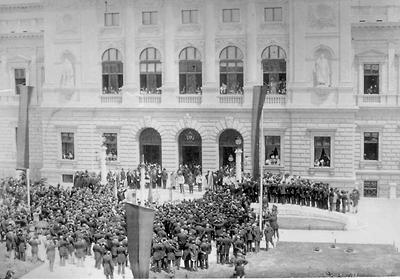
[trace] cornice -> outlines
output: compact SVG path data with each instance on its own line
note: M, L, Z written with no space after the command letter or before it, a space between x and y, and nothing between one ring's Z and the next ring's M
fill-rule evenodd
M6 33L0 34L0 39L26 39L39 38L43 38L43 32L32 33L32 32L26 32L22 33Z
M6 4L0 5L0 13L17 12L23 12L27 10L36 9L43 9L43 4L41 3L17 3L15 4Z
M351 26L352 28L363 29L380 29L387 28L396 29L400 29L400 22L367 22L363 23L352 23Z

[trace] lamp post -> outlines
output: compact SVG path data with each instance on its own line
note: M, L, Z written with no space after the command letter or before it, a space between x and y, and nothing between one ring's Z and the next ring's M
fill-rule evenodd
M236 157L236 180L240 182L241 182L242 176L242 155L242 151L241 147L242 141L240 137L238 137L235 139L235 143L237 147L235 151Z

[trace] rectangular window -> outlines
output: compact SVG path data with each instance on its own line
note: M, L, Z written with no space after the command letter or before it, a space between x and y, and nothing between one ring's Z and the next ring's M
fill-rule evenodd
M378 184L377 186L377 181L364 181L364 197L377 197L377 190Z
M73 160L74 160L74 133L68 132L63 132L61 133L62 153L62 159Z
M364 94L379 94L379 64L364 64Z
M279 136L265 136L265 164L268 165L280 165L281 157L281 137Z
M364 160L373 160L377 161L379 158L379 133L377 132L364 132Z
M117 133L103 133L103 144L106 148L106 160L111 161L116 161L117 159L118 154L117 151Z
M118 13L105 13L104 16L104 25L107 26L119 26L119 18L120 14Z
M62 174L62 182L65 183L73 183L73 175L71 174Z
M26 78L25 69L14 69L15 81L16 91L15 89L16 94L19 94L18 89L17 91L18 85L26 85Z
M330 167L331 165L331 137L327 136L318 136L314 137L314 166L317 167Z
M198 23L198 10L182 10L182 24L193 24Z
M266 22L271 21L282 21L282 8L280 7L275 7L273 8L265 8L264 11L264 19Z
M142 24L145 25L156 25L157 23L157 11L150 11L148 12L142 12Z
M240 20L240 9L223 9L223 22L239 22Z

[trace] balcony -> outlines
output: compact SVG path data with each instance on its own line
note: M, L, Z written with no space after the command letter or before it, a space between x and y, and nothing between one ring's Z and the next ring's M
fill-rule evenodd
M101 104L122 104L122 94L103 94L100 96L101 100Z
M398 106L399 104L399 95L374 94L357 94L359 95L355 95L356 99L356 105L360 107L389 107Z
M202 95L200 94L180 94L178 97L178 103L183 104L201 104L202 102Z
M243 94L221 94L217 97L219 98L219 103L222 104L243 104L244 100L244 98Z
M265 103L264 104L281 106L285 106L287 102L287 95L283 94L267 94L265 99Z
M139 96L139 103L142 104L160 104L161 102L161 94L142 94L142 92Z

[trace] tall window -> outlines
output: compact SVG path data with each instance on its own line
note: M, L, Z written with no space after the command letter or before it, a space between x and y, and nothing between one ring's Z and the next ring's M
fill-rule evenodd
M379 64L364 64L364 94L379 94Z
M103 136L103 144L106 148L106 160L111 161L116 161L117 159L118 154L117 151L117 133L103 133L102 138Z
M239 22L240 20L240 9L223 9L222 12L223 22Z
M221 51L220 56L220 94L232 94L243 93L243 54L240 49L234 46L228 46Z
M265 8L264 11L264 21L268 22L269 21L282 21L282 8L280 7L275 7L273 8Z
M146 12L142 12L142 24L145 25L156 25L157 23L157 11L148 11Z
M281 155L281 137L279 136L265 136L265 164L268 165L280 165Z
M379 158L379 133L377 132L364 132L364 160L373 160L377 161Z
M119 18L120 14L118 13L114 13L106 12L104 15L104 25L107 26L119 26Z
M73 183L73 175L71 174L62 174L62 182L65 183Z
M322 137L321 136L318 136L314 137L314 166L317 167L330 167L331 165L331 137L326 136Z
M198 10L182 10L182 24L193 24L198 23Z
M161 57L160 52L155 48L152 47L144 49L140 55L140 87L142 93L161 94L162 79L161 68Z
M180 52L179 59L179 74L180 92L181 94L190 93L195 93L200 94L202 85L202 68L201 57L199 52L196 48L192 47L187 47Z
M26 85L26 80L25 69L14 69L15 82L16 90L15 89L16 94L19 94L17 89L18 87L18 85Z
M268 86L268 93L275 94L286 94L286 56L285 52L281 47L274 45L268 47L263 51L262 56L263 78L263 84Z
M62 159L74 160L74 133L67 132L63 132L61 133L62 153Z
M114 93L118 93L123 85L123 68L122 57L120 53L117 49L112 48L107 50L103 53L102 60L102 66L103 88L103 93L106 94Z

